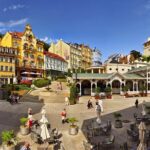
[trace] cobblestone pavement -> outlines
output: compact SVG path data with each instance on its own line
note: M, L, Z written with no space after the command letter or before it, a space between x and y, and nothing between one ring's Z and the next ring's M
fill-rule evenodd
M3 101L0 101L0 134L3 130L10 129L14 129L17 133L19 130L19 124L20 126L19 118L27 114L27 110L30 106L33 110L34 116L37 120L41 118L40 110L44 107L46 108L47 116L48 119L52 126L52 128L58 128L61 133L63 134L62 141L66 150L81 150L83 149L82 144L82 142L85 138L84 131L83 131L85 123L88 122L91 118L91 120L95 119L96 115L95 110L94 108L89 110L86 107L87 102L89 98L88 96L82 97L80 99L79 103L75 105L65 106L64 103L64 98L68 91L67 87L63 91L58 94L55 94L55 96L53 100L49 95L46 99L47 100L39 101L40 97L43 90L45 91L45 95L50 93L47 92L43 89L39 89L32 92L24 99L17 105L11 105L7 102ZM102 121L104 122L108 119L112 121L113 122L113 118L112 113L116 111L121 111L122 115L123 115L123 119L128 119L132 121L134 112L141 112L141 108L138 109L138 110L134 107L134 103L136 98L125 98L118 96L114 96L113 99L107 99L103 101L104 108L104 112L102 114ZM68 117L75 117L78 119L78 123L80 130L78 135L76 136L71 136L68 134L68 130L69 124L66 124L62 125L61 122L61 118L60 114L64 107L65 109L66 107L67 111ZM124 134L125 130L128 125L125 124L123 128L121 129L116 130L114 134L116 135L116 141L124 141L125 137L121 135ZM26 140L30 142L32 146L31 148L32 150L36 150L37 149L37 145L32 142L29 137L29 136L25 137L21 137L21 141L22 141ZM144 100L149 101L150 103L150 99L149 97L146 97L142 98L138 98L140 103ZM95 104L95 101L93 101L93 104ZM51 88L55 89L54 87Z

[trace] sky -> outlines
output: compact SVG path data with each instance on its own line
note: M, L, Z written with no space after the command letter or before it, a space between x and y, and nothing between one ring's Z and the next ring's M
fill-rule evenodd
M101 51L103 61L110 55L115 53L119 53L128 54L132 49L137 50L143 53L143 44L147 39L150 35L150 0L0 0L0 32L4 33L7 31L23 31L25 24L29 23L32 27L34 33L36 37L43 40L48 43L52 41L56 42L59 39L69 42L83 43L93 48L95 47Z

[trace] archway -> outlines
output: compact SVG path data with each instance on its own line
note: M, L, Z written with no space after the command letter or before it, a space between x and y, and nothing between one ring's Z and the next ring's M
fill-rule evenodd
M114 80L112 83L112 93L115 94L120 94L120 85L121 87L120 82L119 80Z
M138 87L139 91L141 91L145 90L146 86L145 87L145 82L143 80L139 80L141 81L138 81Z
M103 80L99 80L97 83L97 87L99 87L101 92L104 92L106 87L106 82Z
M88 80L83 80L81 84L82 95L91 95L91 82Z
M130 91L133 91L133 81L129 80L127 80L126 83L126 85Z

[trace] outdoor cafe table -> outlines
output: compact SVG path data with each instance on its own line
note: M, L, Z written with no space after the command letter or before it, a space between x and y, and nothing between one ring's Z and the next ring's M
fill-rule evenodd
M107 125L106 123L104 124L105 123L101 124L96 123L98 122L93 122L92 125L91 129L92 131L93 136L97 136L101 135L102 132L101 131L108 126Z

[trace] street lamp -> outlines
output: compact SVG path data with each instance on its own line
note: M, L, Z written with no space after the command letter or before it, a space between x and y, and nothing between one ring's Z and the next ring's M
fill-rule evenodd
M13 85L14 74L12 74L12 92L14 88Z

